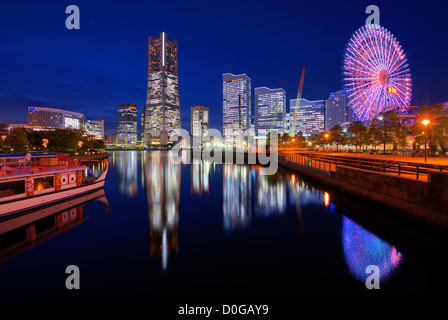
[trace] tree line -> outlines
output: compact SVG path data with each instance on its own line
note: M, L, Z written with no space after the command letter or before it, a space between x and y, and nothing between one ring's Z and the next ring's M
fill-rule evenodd
M417 151L425 147L425 127L421 120L427 119L431 122L426 126L427 142L427 146L433 152L440 151L448 151L448 116L442 104L435 104L421 107L419 114L416 115L414 123L410 128L410 132L398 114L394 109L388 109L378 114L371 122L366 125L359 121L353 121L345 131L340 125L333 126L328 132L324 132L305 138L301 131L292 138L286 133L278 137L281 145L286 145L299 148L314 148L327 145L336 146L336 151L341 146L349 145L355 147L355 151L361 150L370 147L375 150L379 148L385 151L388 145L392 145L392 150L397 150L400 148L411 148ZM408 134L412 134L415 137L412 146L407 141Z
M30 129L19 127L7 129L8 125L4 123L0 123L0 153L6 153L19 154L29 152L61 152L65 153L84 152L94 149L102 149L105 143L101 140L93 139L85 135L83 130L68 128L56 128L52 130L44 131L34 131Z

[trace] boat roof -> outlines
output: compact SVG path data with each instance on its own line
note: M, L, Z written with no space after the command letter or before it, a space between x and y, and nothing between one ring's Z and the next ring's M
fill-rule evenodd
M31 157L46 157L53 156L51 157L58 155L58 153L30 153ZM26 156L28 154L5 154L1 155L0 153L0 158L22 158Z

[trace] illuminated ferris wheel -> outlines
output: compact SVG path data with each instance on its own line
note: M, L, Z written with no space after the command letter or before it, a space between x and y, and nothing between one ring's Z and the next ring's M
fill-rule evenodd
M344 85L347 95L348 102L357 120L367 123L388 107L392 107L400 114L406 113L411 101L412 89L410 69L404 52L401 46L394 36L386 29L377 25L367 25L361 27L353 34L348 43L345 51L343 67L343 75Z

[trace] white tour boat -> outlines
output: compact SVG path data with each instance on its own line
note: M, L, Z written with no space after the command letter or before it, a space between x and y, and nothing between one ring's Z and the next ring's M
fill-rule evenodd
M105 166L104 170L98 178L86 177L82 173L90 168L71 161L67 155L59 154L38 154L34 155L28 154L24 156L0 156L0 216L2 216L34 209L94 191L100 188L104 187L105 180L108 169L107 161L103 161Z

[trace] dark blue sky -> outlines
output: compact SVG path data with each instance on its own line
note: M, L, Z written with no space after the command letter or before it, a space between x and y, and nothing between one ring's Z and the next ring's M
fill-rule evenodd
M105 119L106 135L115 133L117 105L121 103L136 103L140 111L145 102L147 69L147 37L165 31L168 37L179 41L179 66L180 96L183 127L190 130L190 106L202 105L210 107L210 127L222 129L222 73L247 73L252 80L252 88L259 86L286 89L288 100L296 97L301 70L306 68L303 97L309 99L326 99L330 91L342 90L341 65L345 46L352 33L366 22L366 6L373 3L380 8L380 23L395 35L402 45L407 56L413 80L412 106L448 101L448 24L446 20L448 5L443 1L299 1L295 0L259 1L184 1L93 0L49 1L3 1L0 11L0 121L11 123L26 123L28 106L47 106L82 112L90 119ZM71 3L81 8L81 30L67 30L65 26L65 9Z

